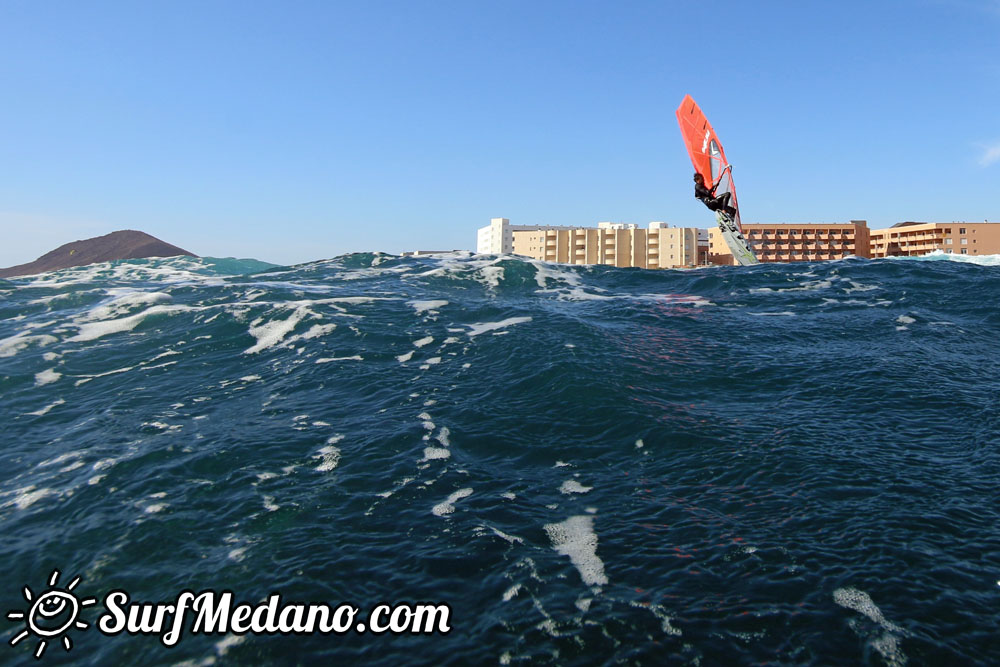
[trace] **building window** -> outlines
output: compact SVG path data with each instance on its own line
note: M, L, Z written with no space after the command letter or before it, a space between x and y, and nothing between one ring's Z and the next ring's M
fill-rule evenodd
M960 242L961 242L962 245L967 245L968 243L968 239L966 238L961 238Z
M962 235L966 234L966 228L959 228L959 234Z
M953 243L953 239L949 237L944 240L944 242L946 245L950 245Z
M968 250L964 248L962 249L961 250L961 254L968 254Z

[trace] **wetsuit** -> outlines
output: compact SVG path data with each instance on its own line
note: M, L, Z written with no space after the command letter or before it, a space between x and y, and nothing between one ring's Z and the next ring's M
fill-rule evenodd
M736 210L730 203L732 192L726 192L721 195L715 196L715 188L710 189L696 182L695 185L695 197L703 202L710 210L715 211L722 210L729 215L731 219L735 219L736 214Z

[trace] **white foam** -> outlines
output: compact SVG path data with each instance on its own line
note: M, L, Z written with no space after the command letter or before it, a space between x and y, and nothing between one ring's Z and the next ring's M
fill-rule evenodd
M840 588L833 592L834 601L841 606L859 612L880 626L885 630L885 634L872 640L871 644L892 667L901 667L906 664L907 659L900 648L900 639L892 633L904 634L903 629L885 619L883 615L867 593L853 588Z
M65 403L65 400L60 398L51 404L39 410L27 413L27 414L35 416L43 416L49 412L52 409L56 407Z
M459 500L469 496L473 493L473 488L463 488L449 495L445 501L436 505L432 509L432 513L436 516L443 516L454 513L455 508L454 503Z
M164 357L172 356L182 354L182 352L174 350L168 350L154 357L147 362L150 363Z
M946 253L941 250L936 250L925 255L912 257L905 257L903 256L882 258L878 261L950 261L954 262L976 264L984 266L996 266L1000 265L1000 254L974 256L950 253Z
M450 446L449 438L450 434L450 430L446 427L442 427L439 432L435 437L444 447Z
M160 421L154 421L152 422L143 422L142 425L153 428L162 431L172 432L183 429L183 425L170 425Z
M81 379L76 381L74 386L78 386L90 381L95 378L127 372L136 368L134 367L127 367L92 375L80 375Z
M571 286L579 286L581 283L581 277L571 270L565 269L558 269L555 265L542 262L537 260L533 261L528 261L535 269L535 279L540 288L547 288L549 280L558 281Z
M433 342L434 338L430 336L426 337L415 341L414 340L413 345L418 348L425 346Z
M788 311L782 311L780 312L749 312L746 314L753 316L796 316L796 313Z
M518 593L522 587L523 584L517 583L504 592L502 599L505 603L516 597Z
M28 335L28 329L14 336L0 340L0 357L11 357L32 344L36 344L42 346L58 342L57 338L48 334L36 335Z
M396 358L400 363L404 363L409 361L413 357L414 351L412 350L407 353L402 355L398 355Z
M138 306L147 306L171 301L172 297L168 294L163 292L137 292L129 290L113 289L108 291L109 295L119 294L121 295L90 310L82 319L86 321L103 320L115 318L128 312Z
M839 588L833 592L834 601L841 606L859 612L888 631L893 632L902 632L902 629L886 619L867 593L854 588Z
M575 480L567 480L560 486L560 492L564 494L582 494L591 491L593 487L584 486Z
M363 358L359 355L352 355L353 356L323 358L320 358L315 361L316 364L329 363L339 361L346 361L350 360L357 361L363 361Z
M263 350L279 344L306 316L314 313L304 306L298 306L287 319L264 322L263 318L258 318L250 325L249 332L253 337L257 339L257 343L244 351L245 354L254 354Z
M294 340L309 339L315 338L326 335L336 329L336 324L331 323L322 325L317 324L312 326L304 333L298 336L294 337Z
M417 316L428 311L432 313L438 309L443 307L449 304L449 302L445 300L429 300L425 301L411 301L406 303L415 309Z
M489 287L497 289L504 276L504 271L503 267L497 266L487 266L480 270L483 279L482 281Z
M523 538L516 536L510 535L494 527L489 526L492 532L497 536L512 544L517 543L522 545L524 541Z
M164 503L159 503L157 504L152 504L144 508L144 512L152 514L160 512L168 506Z
M424 456L419 462L425 462L431 460L441 460L450 458L451 454L450 450L446 448L430 447L424 448Z
M609 300L621 298L622 297L596 294L587 291L583 288L579 287L558 290L542 290L545 291L558 291L558 300L567 301Z
M514 325L531 321L531 316L525 317L513 317L497 322L478 323L466 325L470 330L466 333L470 338L487 332L505 328Z
M392 490L388 491L381 492L374 494L380 497L385 498L391 497L395 492L413 482L415 478L411 477L407 477L400 480Z
M316 468L316 470L326 472L335 469L339 463L341 456L341 450L331 444L320 449L317 454L312 457L315 459L322 459L322 462Z
M40 372L35 375L35 386L41 386L56 382L62 375L53 368Z
M593 516L577 515L557 524L546 524L544 528L555 550L561 555L568 556L580 574L583 581L588 585L604 585L608 583L603 563L596 553L598 538L593 528Z
M172 314L177 312L193 310L191 307L180 305L163 306L155 305L139 313L118 319L93 322L86 322L74 325L79 328L79 333L67 340L72 341L87 341L113 334L132 330L148 317L159 314Z

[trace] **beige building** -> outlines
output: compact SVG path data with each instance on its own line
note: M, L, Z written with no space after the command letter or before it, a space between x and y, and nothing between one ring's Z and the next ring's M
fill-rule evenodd
M1000 223L965 223L959 222L941 223L901 222L887 229L873 230L871 234L871 258L893 256L913 256L924 255L936 251L953 254L977 255L1000 254Z
M651 269L689 267L705 262L707 258L707 231L694 228L671 227L662 222L651 222L648 229L640 229L637 224L601 222L597 228L544 228L512 231L513 253L545 261L578 264L601 264L622 267L635 267Z
M517 231L560 230L568 230L574 228L565 226L544 226L540 225L526 226L510 225L509 220L505 218L492 218L490 224L477 230L477 253L492 254L510 254L514 252L513 245L513 233Z
M781 262L814 261L837 259L852 255L862 257L870 257L870 233L865 220L846 223L781 223L777 224L743 223L742 228L751 248L761 262ZM709 262L713 264L734 264L733 256L718 227L709 230Z
M651 222L646 230L635 224L602 222L596 227L536 226L512 226L506 218L494 218L489 225L478 230L477 251L482 253L517 254L545 261L579 264L602 264L622 267L659 268L689 267L708 264L733 264L733 257L718 228L672 227L662 222ZM939 250L948 253L972 255L1000 254L1000 223L930 223L904 222L887 229L869 230L865 220L853 220L848 223L743 223L744 234L760 262L822 261L854 256L870 258L923 255Z

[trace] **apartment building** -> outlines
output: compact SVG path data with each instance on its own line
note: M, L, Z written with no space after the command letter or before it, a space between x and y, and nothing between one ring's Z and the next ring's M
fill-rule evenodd
M672 227L662 222L651 222L648 229L639 228L637 224L601 222L597 228L582 227L566 229L545 228L513 231L513 253L545 261L578 264L601 264L622 267L634 267L654 269L688 267L707 262L707 235L705 229Z
M523 231L554 230L569 230L575 228L566 226L556 226L534 225L526 226L510 225L509 220L505 218L492 218L490 224L477 230L477 253L494 254L509 254L513 252L513 233Z
M953 254L974 255L1000 254L1000 223L967 223L961 222L943 223L901 222L887 229L873 230L871 234L871 257L875 258L891 256L913 256L924 255L936 251Z
M635 224L602 222L595 227L543 226L514 226L505 218L494 218L489 225L478 230L477 251L485 253L512 253L547 261L580 264L599 264L650 269L688 267L709 264L733 265L733 257L718 228L673 227L662 222L651 222L646 230ZM869 230L866 220L853 220L847 223L743 223L744 235L761 262L823 261L852 256L871 258L921 255L940 250L946 253L973 255L1000 254L1000 223L937 223L901 222L888 229Z
M870 231L865 220L855 220L848 223L743 223L742 227L749 244L761 262L779 262L816 261L838 259L848 256L870 257ZM709 241L708 254L708 263L729 265L735 263L732 255L717 226L708 230Z

